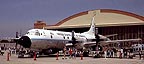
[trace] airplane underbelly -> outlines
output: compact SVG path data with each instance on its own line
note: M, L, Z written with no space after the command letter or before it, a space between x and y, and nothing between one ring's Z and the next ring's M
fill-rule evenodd
M58 41L50 40L32 40L32 43L31 48L38 49L43 49L56 48L63 49L65 45L66 44L62 41Z
M82 43L78 43L77 45L76 43L76 49L82 49L83 48L83 44Z

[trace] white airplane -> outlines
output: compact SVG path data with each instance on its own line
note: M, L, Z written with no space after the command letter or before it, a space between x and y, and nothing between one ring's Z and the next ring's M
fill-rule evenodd
M75 45L75 48L80 49L82 49L84 47L90 47L96 45L96 43L95 38L96 40L95 33L95 29L94 18L93 16L90 28L88 31L81 33L74 33L74 31L70 32L58 31L51 30L39 29L33 29L29 30L26 34L19 39L18 44L19 44L25 48L30 48L30 49L42 51L44 53L48 54L52 54L58 52L58 51L63 49L66 46L71 46ZM111 41L108 37L101 35L98 34L98 37L99 35L101 41L99 42L104 42L104 44L108 43L109 42L114 42L129 41L138 41L142 39L133 39L119 40L115 40ZM109 36L111 36L110 34Z

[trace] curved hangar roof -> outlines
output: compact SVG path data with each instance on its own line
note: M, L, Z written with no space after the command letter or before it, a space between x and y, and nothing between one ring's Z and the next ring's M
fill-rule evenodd
M59 28L76 28L85 27L89 27L90 24L92 19L93 15L96 14L95 19L95 23L97 27L106 26L117 26L132 25L144 25L144 17L142 16L127 12L118 10L105 9L102 9L98 10L93 10L82 12L79 13L71 16L67 18L66 18L63 20L59 22L54 26L49 26L44 28L50 29L48 28L54 28L52 29Z

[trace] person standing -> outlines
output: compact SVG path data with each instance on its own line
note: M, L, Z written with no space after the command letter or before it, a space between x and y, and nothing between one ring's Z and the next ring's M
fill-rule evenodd
M69 57L71 60L73 51L70 47L69 49Z
M1 54L1 46L0 48L0 56Z
M66 48L65 46L63 50L64 56L62 59L66 59Z
M123 49L121 48L120 54L120 58L124 57L123 56Z
M139 51L139 59L141 59L141 51Z
M76 59L77 49L73 48L73 53L72 56L73 54L73 59Z
M107 57L107 50L105 46L104 48L104 54L105 60Z

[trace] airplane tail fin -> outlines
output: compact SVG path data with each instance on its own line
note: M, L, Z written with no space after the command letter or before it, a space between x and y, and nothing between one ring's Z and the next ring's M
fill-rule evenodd
M85 34L95 35L95 25L94 20L95 14L92 19L90 29L87 31L83 33Z

